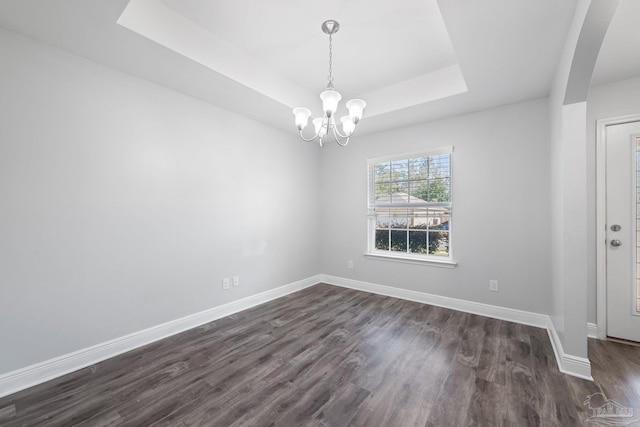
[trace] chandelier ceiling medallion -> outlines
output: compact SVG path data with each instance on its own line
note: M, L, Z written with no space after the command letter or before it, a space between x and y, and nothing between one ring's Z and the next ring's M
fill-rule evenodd
M337 33L340 27L339 23L334 20L327 20L322 25L322 31L329 35L329 68L328 83L325 90L319 94L322 101L324 114L323 118L315 118L312 120L315 130L315 134L310 138L306 138L303 134L303 130L307 126L309 118L312 114L309 109L302 107L293 108L293 113L295 117L295 121L302 139L307 142L317 139L321 147L323 147L327 138L329 133L332 133L337 144L344 147L348 144L350 137L353 133L357 124L361 120L366 103L363 99L355 99L349 100L346 104L349 114L340 118L342 125L342 133L338 128L335 121L334 114L342 97L340 93L335 90L333 85L332 66L332 36Z

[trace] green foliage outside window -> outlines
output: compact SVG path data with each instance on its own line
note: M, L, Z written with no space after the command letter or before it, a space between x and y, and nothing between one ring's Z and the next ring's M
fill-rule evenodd
M428 230L395 230L377 229L375 235L375 248L379 250L387 250L401 252L409 252L419 254L427 254L439 256L448 256L449 236L448 231ZM414 227L425 229L426 225ZM427 232L429 239L428 244L427 242Z

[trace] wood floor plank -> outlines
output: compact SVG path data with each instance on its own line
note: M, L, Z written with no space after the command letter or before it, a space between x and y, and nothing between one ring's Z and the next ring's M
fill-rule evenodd
M15 418L16 414L15 404L11 404L4 407L0 407L0 422L7 421L11 420L11 419Z
M506 398L507 389L504 385L476 377L473 390L470 397L469 404L467 408L467 417L464 425L477 426L502 426L507 425L507 407L504 402Z
M590 339L589 350L595 383L560 374L546 330L374 294L321 284L168 338L10 396L0 399L0 425L4 426L311 426L315 427L374 426L583 426L591 413L583 403L592 393L601 393L640 414L640 348Z
M475 388L475 377L473 369L461 363L455 359L451 364L448 370L448 374L441 386L435 401L427 423L428 426L437 426L441 425L452 426L459 426L464 425L468 416L468 411Z

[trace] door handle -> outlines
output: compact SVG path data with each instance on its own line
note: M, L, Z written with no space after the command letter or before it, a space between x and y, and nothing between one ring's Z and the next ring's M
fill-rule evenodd
M616 247L622 246L621 245L621 241L618 239L615 239L611 240L611 246Z

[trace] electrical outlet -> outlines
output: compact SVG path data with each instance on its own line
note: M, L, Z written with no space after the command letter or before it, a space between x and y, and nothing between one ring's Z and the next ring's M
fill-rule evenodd
M230 287L230 283L229 278L224 278L222 281L222 289L224 290L228 290Z
M352 260L348 260L348 267L349 269L353 269L354 268L354 264Z
M494 292L498 292L499 289L498 284L498 280L490 280L489 285L489 290Z
M238 287L239 285L239 276L234 276L233 279L233 287Z

